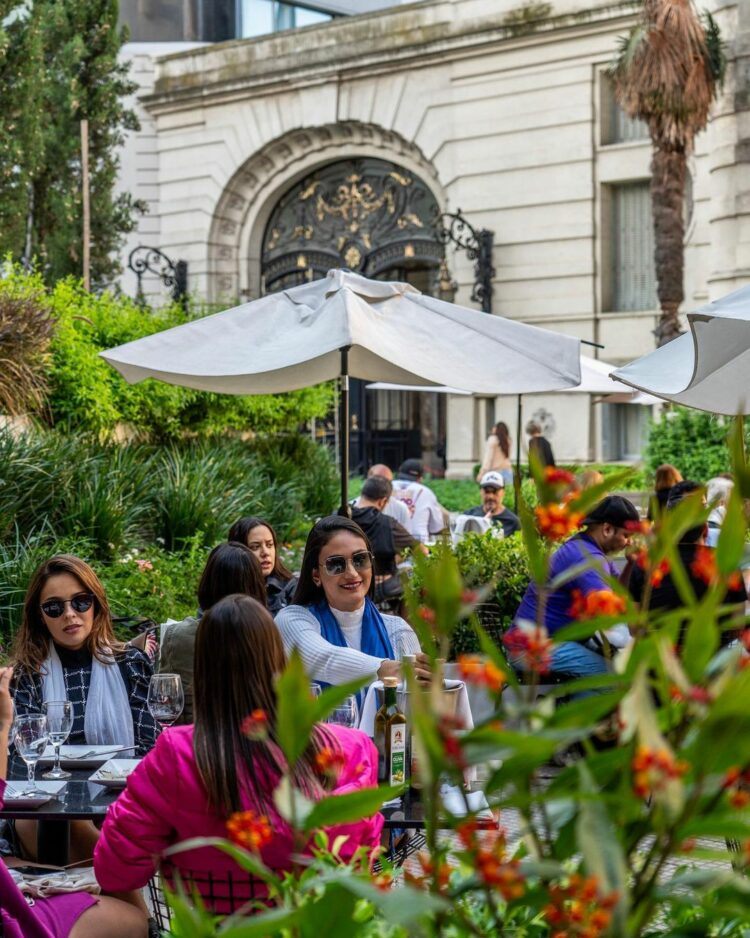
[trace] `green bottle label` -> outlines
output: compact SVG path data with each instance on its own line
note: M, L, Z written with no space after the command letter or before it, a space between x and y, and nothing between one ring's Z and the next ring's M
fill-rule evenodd
M406 725L402 723L391 725L390 732L390 762L389 783L392 785L399 785L404 783L405 779L406 757Z

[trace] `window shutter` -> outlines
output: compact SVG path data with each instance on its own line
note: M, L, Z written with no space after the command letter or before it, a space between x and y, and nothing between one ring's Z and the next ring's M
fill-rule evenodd
M645 182L614 187L613 195L614 295L614 309L619 310L650 310L656 308L656 285L654 265L654 242L649 185Z

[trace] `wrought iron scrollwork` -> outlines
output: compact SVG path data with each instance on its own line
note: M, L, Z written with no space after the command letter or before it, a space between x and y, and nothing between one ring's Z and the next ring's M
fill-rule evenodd
M475 280L471 296L472 302L478 303L484 312L492 313L493 280L495 275L495 269L493 265L493 252L494 232L487 229L475 229L458 209L456 213L443 213L436 216L434 226L437 239L443 245L453 244L456 250L464 251L468 259L474 262Z
M186 261L180 260L175 263L163 252L156 248L141 245L132 250L128 258L128 267L136 274L137 284L136 301L140 304L145 304L145 297L142 286L142 278L147 273L157 276L166 287L171 289L172 299L184 306L187 301L187 272L188 266Z

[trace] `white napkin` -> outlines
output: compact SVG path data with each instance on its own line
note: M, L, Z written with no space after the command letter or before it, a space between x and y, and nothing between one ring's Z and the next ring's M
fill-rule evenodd
M11 868L10 872L18 887L23 893L39 898L46 898L50 896L78 892L83 892L98 896L101 892L101 888L95 878L93 867L86 867L59 871L38 876L23 875L18 873Z
M468 801L469 810L480 818L493 819L491 810L483 791L475 791L466 793L466 802L462 793L456 786L442 785L440 791L440 795L443 806L452 816L461 817L467 815L466 805Z

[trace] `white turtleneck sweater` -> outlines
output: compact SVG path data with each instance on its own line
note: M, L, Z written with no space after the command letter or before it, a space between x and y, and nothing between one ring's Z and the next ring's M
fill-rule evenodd
M365 608L364 604L352 613L330 608L349 647L344 648L330 644L322 635L319 622L306 607L295 605L286 606L278 612L275 621L280 630L287 654L295 647L299 650L309 678L334 685L340 684L362 677L374 679L383 659L361 652L362 622ZM397 657L420 652L418 638L407 622L400 617L382 614L382 618Z

